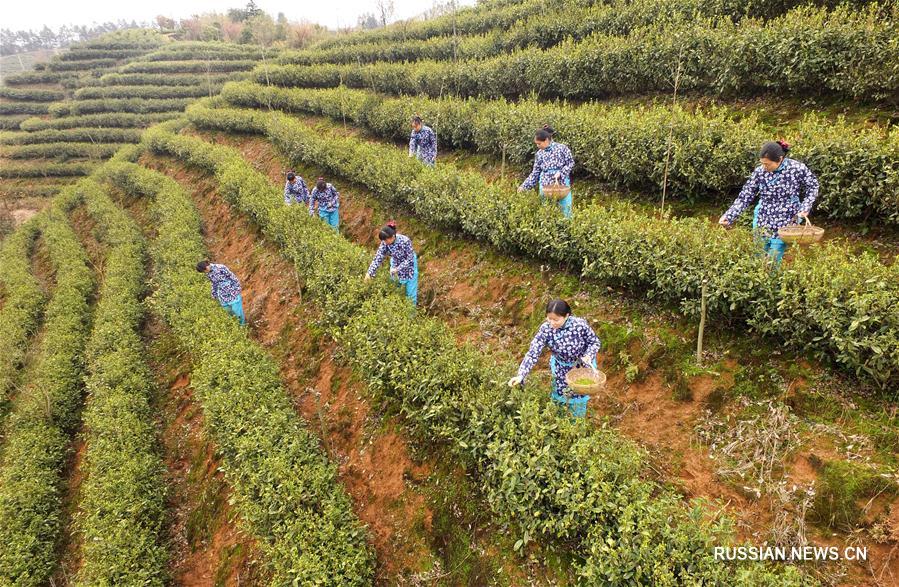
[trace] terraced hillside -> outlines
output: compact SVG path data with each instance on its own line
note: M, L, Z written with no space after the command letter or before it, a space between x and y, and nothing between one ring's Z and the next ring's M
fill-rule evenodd
M634 0L492 0L433 19L402 22L371 31L326 35L309 49L284 51L237 44L173 41L151 30L120 33L74 48L38 71L4 78L1 197L18 224L0 243L0 501L0 583L19 585L893 585L899 577L899 271L899 158L896 2ZM756 165L759 144L784 137L821 182L812 218L827 229L822 243L792 248L777 269L761 258L747 218L727 232L716 221ZM600 368L609 377L582 420L551 403L545 359L522 386L507 386L553 298L566 298L601 338ZM572 218L518 186L531 169L534 131L548 123L575 158ZM385 221L393 219L416 247L421 275L417 308L386 278L363 279ZM340 226L336 232L303 206L284 205L284 172L325 179L340 190ZM844 556L828 562L717 560L715 546L833 546ZM204 258L227 265L240 280L248 325L243 328L210 297L210 282L194 268ZM409 154L409 121L419 114L438 135L438 164L427 167Z
M3 169L0 186L7 218L12 210L19 220L42 208L47 198L77 177L85 175L124 145L137 143L142 129L155 123L176 118L194 98L218 94L225 81L238 79L273 50L222 43L174 42L156 32L139 30L114 33L72 48L37 71L9 75L5 78L0 106L4 130L0 136L0 163Z

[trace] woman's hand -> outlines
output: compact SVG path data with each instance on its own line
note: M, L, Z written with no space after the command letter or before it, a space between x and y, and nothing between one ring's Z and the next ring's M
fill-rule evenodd
M520 193L525 191L526 190L522 187L520 185L517 189L517 192Z
M732 223L726 219L724 215L722 215L719 219L718 224L726 228L730 228Z
M809 214L808 212L801 211L797 213L797 215L798 217L806 220L807 221Z
M520 385L523 381L523 378L519 376L515 376L510 379L507 384L510 388Z
M585 355L580 358L580 359L583 363L591 368L595 371L596 367L593 366L594 362L594 357L590 355Z
M371 280L371 277L367 272L364 277L364 280L367 281Z
M390 274L393 276L397 276L398 274L398 268L394 267L390 269Z
M554 178L557 183L560 182L561 178L561 172L556 172L554 176Z

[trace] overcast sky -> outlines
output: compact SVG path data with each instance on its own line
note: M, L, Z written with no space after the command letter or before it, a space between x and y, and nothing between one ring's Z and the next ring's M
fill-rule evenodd
M64 0L7 0L0 12L0 27L17 30L24 29L38 29L45 25L55 29L64 24L89 25L93 23L120 20L153 21L159 13L176 19L207 12L225 12L228 8L245 6L247 0L156 0L134 3L108 0L94 1ZM274 16L281 11L292 21L304 19L331 27L354 25L361 13L374 11L375 0L328 0L322 1L256 0L257 6ZM395 19L407 18L421 13L431 7L433 0L394 0L395 10ZM475 0L457 0L460 6L475 4Z

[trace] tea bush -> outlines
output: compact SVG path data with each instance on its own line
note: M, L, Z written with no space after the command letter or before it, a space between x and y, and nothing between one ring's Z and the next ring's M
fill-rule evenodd
M140 56L146 53L149 48L125 48L115 49L86 47L82 48L74 47L58 56L60 61L85 61L99 59L109 59L122 60Z
M20 130L31 132L41 131L53 129L57 130L85 128L100 129L141 127L168 120L182 116L179 112L163 113L138 114L130 113L107 113L91 114L50 119L28 118L19 125Z
M128 162L109 163L106 172L111 181L128 194L154 197L153 214L157 237L150 249L156 272L156 287L151 306L166 320L184 350L193 356L191 384L203 411L205 426L217 449L237 513L251 534L255 536L273 572L272 585L371 585L374 557L366 542L366 532L353 513L351 501L338 482L336 467L328 461L316 437L307 430L289 400L273 361L209 295L209 283L193 269L196 262L206 256L200 235L200 218L188 195L171 179Z
M525 48L550 48L568 39L580 40L596 33L626 35L638 27L666 23L675 23L699 17L724 17L735 21L748 16L761 16L769 9L767 16L775 16L797 2L761 4L749 1L715 2L692 0L618 0L609 2L557 2L550 5L540 4L539 8L504 26L491 27L485 31L480 25L473 34L458 34L467 30L457 24L457 35L452 35L452 29L445 32L431 28L429 32L440 33L422 38L407 31L402 37L378 35L382 31L372 31L358 37L359 43L346 42L353 37L345 37L331 44L323 43L320 49L287 51L279 55L278 62L308 65L323 63L371 63L381 61L396 61L481 59Z
M716 15L738 20L745 17L772 18L802 4L832 7L840 4L842 0L780 0L762 3L751 0L718 0L699 2L692 0L645 1L614 0L606 2L596 2L592 0L561 0L548 5L540 0L482 5L472 8L462 8L451 14L444 15L422 21L400 22L379 29L338 36L320 42L314 50L350 49L363 50L371 44L397 44L413 40L427 40L435 37L451 35L473 35L497 31L515 30L518 35L531 38L532 42L553 44L562 38L577 35L581 27L595 27L594 20L604 17L609 19L619 27L611 29L623 33L620 27L635 20L648 23L678 15L689 17L697 15ZM855 0L850 3L856 7L870 4L870 0Z
M0 130L16 130L20 128L22 123L32 117L28 115L0 115Z
M630 107L589 104L578 106L525 99L512 103L502 100L409 97L389 98L366 90L274 88L248 82L236 82L225 85L221 97L232 105L320 114L339 121L345 118L390 140L408 140L410 114L420 114L438 133L440 146L477 150L522 165L531 164L534 155L533 134L545 122L557 129L557 139L571 147L577 167L617 188L642 191L657 200L663 180L669 129L673 129L671 162L668 171L669 193L672 197L713 198L723 204L730 202L757 162L757 150L763 142L779 135L793 143L793 156L805 162L818 176L821 188L814 212L844 219L874 214L893 224L899 221L899 129L851 125L841 118L831 121L811 113L789 130L769 128L751 115L738 117L724 107L690 112L665 106Z
M66 96L63 91L34 88L0 87L0 97L15 100L46 102L61 100Z
M146 355L140 332L144 311L141 300L146 272L146 252L143 237L131 218L115 205L99 184L88 177L79 184L88 212L96 222L99 240L107 246L103 281L95 313L92 333L86 348L86 379L87 401L84 413L85 450L81 468L84 474L79 511L75 518L76 528L82 538L82 560L75 585L166 585L167 574L165 469L156 444L156 430L150 404L153 376L145 360Z
M895 390L899 372L899 315L892 310L899 300L899 265L884 266L874 254L851 255L844 246L826 244L798 251L793 261L779 270L774 279L747 231L727 232L700 219L661 219L647 216L626 205L576 207L573 219L565 221L552 205L540 206L532 193L516 193L513 185L489 182L482 176L444 163L433 169L418 164L401 150L333 134L322 134L284 114L209 108L198 105L187 113L191 121L200 127L263 133L291 159L315 164L369 188L391 203L406 205L427 220L447 228L461 230L506 251L520 252L581 271L582 276L644 292L647 297L678 305L686 315L697 316L703 278L708 280L708 312L719 321L745 322L754 331L777 337L787 344L873 381L885 390Z
M29 114L33 115L40 114L48 114L51 105L45 103L23 102L0 102L0 115L17 114Z
M87 86L142 85L159 86L201 86L206 87L219 85L231 80L240 79L250 74L236 73L216 73L208 74L194 73L188 74L166 73L109 73L102 76L85 84Z
M213 61L256 60L261 59L263 54L259 47L220 42L197 42L173 43L156 50L141 57L138 61L184 61L207 60ZM270 48L265 48L265 58L273 58L278 52Z
M149 113L179 111L184 109L192 100L186 98L164 99L149 99L131 98L129 99L102 99L84 100L56 103L51 105L48 110L52 117L59 117L86 114L105 113Z
M131 129L107 128L86 128L85 127L58 130L54 129L40 130L32 132L8 133L0 133L0 145L17 145L59 142L138 142L140 138L140 131Z
M115 153L121 146L120 144L109 144L86 142L60 142L58 143L34 144L0 147L0 156L12 159L59 159L63 160L76 158L95 159L105 159Z
M42 219L42 232L56 277L56 288L46 308L45 328L34 370L35 376L16 396L5 430L5 443L0 469L0 554L0 582L4 585L35 586L48 584L57 562L57 541L60 537L62 509L62 473L71 436L77 424L83 389L83 351L89 328L89 298L94 287L87 257L64 215L79 199L78 193L70 189L58 197Z
M155 86L140 85L132 86L102 86L88 87L77 90L73 96L78 100L88 99L131 98L152 98L156 99L175 98L186 98L208 96L217 93L222 88L221 84L210 84L203 83L195 86L171 86L167 85Z
M101 49L136 49L151 50L159 47L169 42L168 38L157 30L146 28L136 28L110 32L92 40L76 45L72 48Z
M341 84L394 94L458 95L493 98L522 96L533 93L542 98L565 98L583 100L601 97L670 91L675 70L681 62L680 89L722 96L750 96L766 93L837 97L894 103L899 99L899 73L891 65L899 60L899 47L894 43L899 4L882 7L876 3L859 10L842 5L833 10L803 6L765 24L749 18L736 24L725 18L711 24L702 19L669 25L664 23L641 27L625 36L594 34L580 41L567 40L546 50L522 50L488 59L447 62L425 60L414 63L388 63L341 65L267 65L254 71L255 81L283 86L335 87Z
M47 71L27 71L3 76L3 83L9 86L39 84L50 84L60 82L65 77L62 73Z
M133 61L120 68L121 73L125 74L132 73L143 73L147 74L160 73L204 73L211 72L222 73L251 70L259 61L253 60L215 61L195 60L188 60L186 61Z
M734 584L732 571L712 559L710 544L723 536L697 516L690 517L676 496L639 476L645 458L634 445L606 428L585 428L585 421L573 421L549 406L544 394L531 389L510 391L504 386L502 372L485 362L480 352L470 346L458 346L452 334L438 321L417 315L393 293L388 296L384 280L371 284L361 280L370 255L296 208L284 207L278 200L280 191L232 149L215 146L195 138L176 135L161 129L152 129L144 136L149 147L215 173L223 197L258 224L267 238L279 244L304 280L304 289L322 305L324 322L345 349L352 363L390 407L401 412L420 435L443 446L475 469L493 510L523 533L522 543L543 536L563 541L577 554L576 572L596 583L613 583L627 576L632 584ZM775 571L756 565L741 569L738 584L799 585L795 569ZM384 324L390 324L389 340L384 338Z
M80 162L72 163L49 163L45 161L32 162L16 164L3 164L2 177L6 178L49 177L70 177L88 175L97 164Z
M23 364L27 344L30 337L37 329L42 311L46 300L39 283L31 272L30 255L39 234L39 218L32 218L4 240L0 252L0 288L4 293L4 302L0 310L0 405L5 404L9 395L12 391L18 368Z
M89 71L113 68L119 63L119 60L114 58L100 58L77 61L52 61L47 64L48 70L54 72L85 71Z

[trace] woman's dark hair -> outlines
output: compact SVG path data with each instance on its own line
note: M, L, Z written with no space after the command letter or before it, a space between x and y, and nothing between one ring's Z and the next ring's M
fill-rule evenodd
M571 309L569 305L566 301L559 299L553 299L547 305L546 310L546 314L554 314L565 318L571 314Z
M317 180L316 185L316 189L320 191L324 191L327 187L327 183L325 182L324 178L320 177Z
M290 181L294 179L295 179L296 175L293 171L288 171L286 175L287 180Z
M552 138L556 131L550 125L544 124L541 129L537 130L535 134L535 138L540 141L544 141Z
M411 118L411 121L416 124L422 124L422 119L420 116L416 115Z
M389 221L379 232L379 240L384 241L395 236L397 234L396 221Z
M210 263L208 260L204 260L197 263L196 267L196 271L205 273L206 269L209 267Z
M759 158L763 158L772 161L779 161L785 157L790 148L789 144L782 140L763 143L759 153Z

